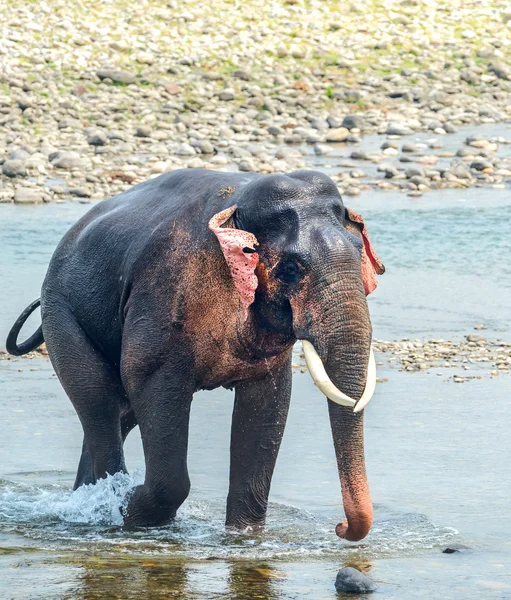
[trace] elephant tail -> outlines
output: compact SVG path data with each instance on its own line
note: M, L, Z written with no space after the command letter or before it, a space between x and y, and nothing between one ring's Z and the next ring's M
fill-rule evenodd
M19 332L28 318L40 305L40 299L37 299L26 308L18 318L12 327L8 335L6 342L6 349L9 354L16 356L24 355L40 346L44 341L42 326L39 326L35 333L25 341L18 345L17 340Z

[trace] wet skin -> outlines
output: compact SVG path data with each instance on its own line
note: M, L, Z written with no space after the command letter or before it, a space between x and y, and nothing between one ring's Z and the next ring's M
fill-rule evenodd
M322 173L307 171L269 176L185 170L162 175L94 207L64 236L51 261L41 295L43 332L53 366L83 425L84 441L75 487L126 469L122 445L131 428L140 426L146 465L145 483L137 488L127 507L126 526L157 525L172 519L190 491L187 467L188 423L192 398L195 391L223 386L236 389L232 426L230 484L227 505L227 525L239 527L264 525L271 480L285 425L291 391L291 350L296 339L308 339L316 347L334 384L354 398L362 396L372 333L363 282L363 224L352 221L333 182ZM338 526L338 534L349 539L362 539L371 527L372 507L365 472L363 449L363 415L329 402L333 436L348 522ZM207 226L213 216L234 205L238 207L224 226L253 234L257 239L257 289L246 316L217 237Z

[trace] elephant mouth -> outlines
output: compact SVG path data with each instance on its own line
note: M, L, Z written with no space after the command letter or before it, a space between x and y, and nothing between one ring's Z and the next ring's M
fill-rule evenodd
M342 406L353 407L353 412L357 413L363 410L367 405L371 399L374 393L376 385L376 367L374 354L372 348L370 350L365 387L362 395L358 401L352 399L337 388L328 376L322 361L319 355L312 344L306 340L302 340L302 344L306 361L307 367L315 384L325 396L334 402Z

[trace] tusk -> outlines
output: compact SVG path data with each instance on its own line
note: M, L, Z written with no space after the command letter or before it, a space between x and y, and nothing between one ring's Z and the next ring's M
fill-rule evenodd
M335 386L328 376L321 359L312 344L306 340L302 340L302 344L304 352L306 363L314 382L323 394L336 403L344 406L355 407L353 412L359 412L367 405L374 393L376 384L376 368L374 354L371 347L367 375L367 379L365 388L362 396L358 402L357 402L342 392Z
M371 346L367 374L367 378L365 388L362 396L357 403L354 409L354 412L357 413L363 410L369 402L374 394L376 386L376 366L374 353Z

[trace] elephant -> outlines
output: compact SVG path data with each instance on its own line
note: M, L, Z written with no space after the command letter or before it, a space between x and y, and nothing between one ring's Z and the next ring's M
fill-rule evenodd
M93 206L64 236L52 256L39 298L18 318L7 339L7 350L14 355L25 354L45 341L51 363L80 420L85 435L74 488L126 470L122 444L130 431L139 425L146 467L144 483L134 489L125 509L124 527L149 527L169 523L189 494L190 482L187 467L188 424L194 392L222 387L236 390L231 429L229 490L227 498L226 527L241 530L265 526L270 485L287 417L291 393L293 344L301 339L310 373L327 400L346 519L336 526L337 536L354 542L363 539L372 527L373 509L365 468L362 410L374 392L376 376L371 346L372 330L366 296L376 288L376 276L385 270L372 246L362 216L345 207L335 183L322 172L304 170L286 174L233 173L188 168L165 173ZM43 325L26 342L16 342L22 325L40 302Z

